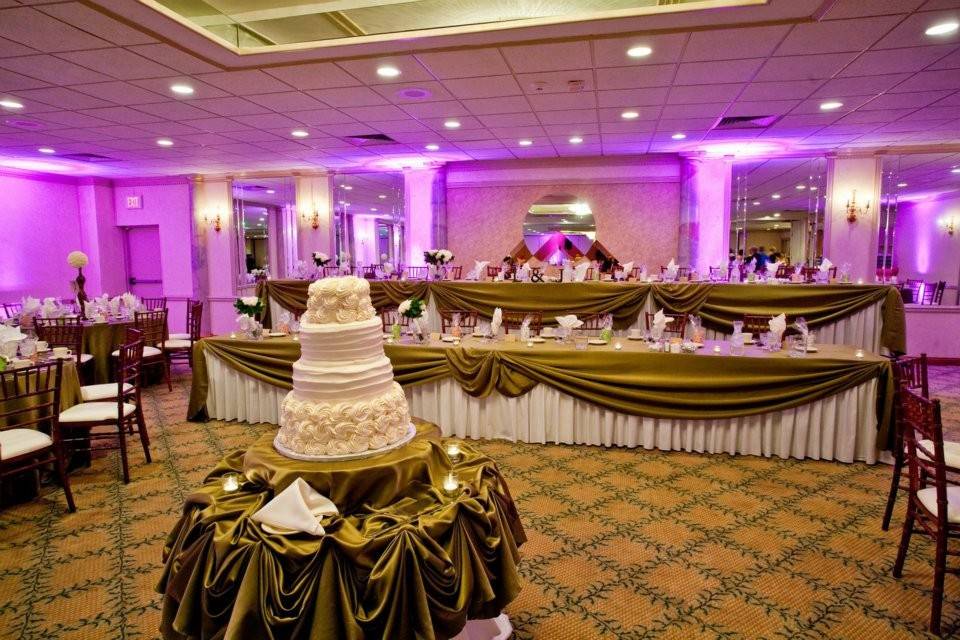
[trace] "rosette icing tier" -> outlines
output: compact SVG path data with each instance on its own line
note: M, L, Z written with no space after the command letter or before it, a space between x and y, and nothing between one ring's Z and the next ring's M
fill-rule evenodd
M301 458L317 458L377 451L398 443L409 434L410 418L407 404L402 388L394 381L392 366L383 349L381 323L370 302L369 283L364 279L349 276L319 280L311 284L308 291L308 306L300 332L301 357L293 366L293 389L282 401L279 432L274 444L281 453Z

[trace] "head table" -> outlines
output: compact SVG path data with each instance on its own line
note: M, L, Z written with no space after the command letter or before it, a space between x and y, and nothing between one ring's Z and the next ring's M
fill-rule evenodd
M412 413L439 424L445 434L477 438L497 437L528 442L576 443L811 458L875 462L878 448L885 448L890 430L892 391L891 366L887 358L846 346L825 344L801 359L748 346L743 356L730 356L728 343L709 341L697 354L650 352L645 342L620 339L620 350L612 343L583 350L549 340L539 345L468 337L457 346L447 342L384 345L398 381L405 387ZM300 343L288 337L255 341L218 337L205 339L195 345L194 362L207 364L195 369L188 416L277 423L281 398L291 389L292 363L300 357Z
M370 280L371 300L377 309L396 305L413 296L426 301L426 328L430 331L440 331L439 309L476 311L480 317L489 319L494 309L542 311L545 323L550 324L557 315L611 313L616 328L644 327L643 312L664 311L699 315L711 338L720 338L732 332L732 323L748 315L774 315L785 313L789 318L804 317L810 328L818 331L818 342L851 345L876 352L903 353L907 347L903 302L895 287L887 285L833 284L769 284L605 282L562 283ZM298 315L305 312L309 280L265 280L257 284L257 293L265 302L264 325L271 326L272 320L285 311Z

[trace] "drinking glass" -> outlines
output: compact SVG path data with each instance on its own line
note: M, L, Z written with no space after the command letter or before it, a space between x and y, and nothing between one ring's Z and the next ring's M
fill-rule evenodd
M587 349L588 341L588 336L582 332L578 332L573 338L575 350L579 351L583 351Z
M35 355L36 351L36 345L37 341L33 338L25 338L20 343L20 354L25 358L29 358Z

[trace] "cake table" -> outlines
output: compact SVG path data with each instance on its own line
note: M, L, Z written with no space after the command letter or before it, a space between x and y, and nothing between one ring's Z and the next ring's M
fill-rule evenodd
M462 455L456 463L448 457L436 426L414 418L418 435L408 444L379 456L339 462L308 462L282 457L272 446L273 434L267 434L247 451L237 451L225 457L205 480L204 486L188 497L182 516L164 544L165 567L158 589L163 595L161 634L167 640L216 637L231 640L265 638L341 640L426 638L449 639L481 622L494 629L503 609L520 591L518 547L526 538L509 490L493 461L467 444L460 444ZM269 534L249 517L299 477L336 503L341 515L323 521L325 536ZM223 488L222 475L240 473L240 488L230 493ZM461 483L458 491L444 492L443 480L452 469ZM485 637L507 637L509 625L502 634L490 633Z

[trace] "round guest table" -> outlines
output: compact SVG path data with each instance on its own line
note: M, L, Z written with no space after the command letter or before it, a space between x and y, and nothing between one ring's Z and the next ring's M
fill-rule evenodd
M416 419L417 435L408 445L374 457L338 462L304 462L283 457L273 449L271 432L246 451L237 451L224 458L186 502L182 516L167 539L164 551L165 568L158 589L163 595L161 634L167 640L216 637L231 640L268 638L341 640L438 638L507 638L511 630L501 610L519 594L518 547L526 538L508 488L493 461L468 445L461 445L461 458L450 460L435 426ZM340 514L323 520L324 535L271 533L250 517L299 477L335 503ZM224 490L223 475L240 473L240 488L231 492ZM457 490L444 491L444 480L452 470L460 484Z

